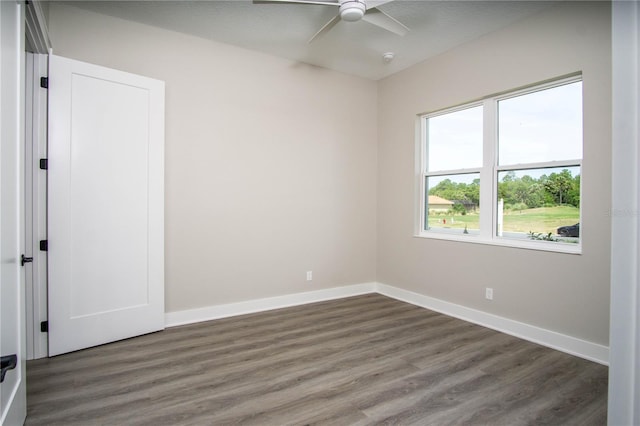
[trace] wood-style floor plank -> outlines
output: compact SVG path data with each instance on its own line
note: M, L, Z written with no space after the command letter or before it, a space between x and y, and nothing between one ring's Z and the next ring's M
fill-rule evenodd
M376 294L372 294L189 325L52 358L27 362L28 413L26 425L209 425L230 424L263 425L369 425L373 424L424 425L520 425L545 424L606 425L607 405L607 368L542 346Z

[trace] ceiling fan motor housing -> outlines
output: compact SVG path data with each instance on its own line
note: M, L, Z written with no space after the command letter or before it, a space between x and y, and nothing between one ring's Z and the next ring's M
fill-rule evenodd
M366 11L366 5L364 1L358 0L341 0L340 4L339 13L342 20L351 22L360 20L364 15Z

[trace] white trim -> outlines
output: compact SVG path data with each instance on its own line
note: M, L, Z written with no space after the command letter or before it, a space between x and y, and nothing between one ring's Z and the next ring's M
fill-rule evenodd
M487 241L492 241L497 233L497 218L496 211L498 198L497 181L497 171L495 166L497 163L498 141L497 135L498 119L495 103L492 99L486 99L483 103L483 165L480 178L480 190L479 194L480 200L489 200L493 208L482 208L478 206L480 216L479 220L480 234L481 239Z
M40 0L32 0L25 3L24 32L26 47L29 51L26 55L25 141L26 165L25 197L27 197L25 206L26 222L26 253L34 259L32 265L25 269L26 275L25 287L26 291L27 345L27 359L36 359L48 356L48 334L40 331L40 322L47 319L47 277L46 252L37 250L39 240L46 239L46 172L39 169L39 158L46 158L47 116L47 90L40 87L40 77L48 76L48 51L51 47L45 15Z
M528 163L522 163L507 165L500 165L496 166L496 172L513 171L523 171L539 169L561 168L574 167L582 167L582 159L572 159L570 160L552 161L548 162Z
M375 283L360 284L286 295L246 301L187 310L165 313L165 326L170 327L229 317L254 313L330 300L371 293L375 292Z
M484 98L477 100L462 104L457 105L452 107L449 107L426 113L420 114L420 119L425 119L432 118L447 114L458 112L477 107L483 106Z
M26 277L27 356L27 360L38 359L48 356L48 334L40 331L40 322L47 320L47 252L38 250L39 240L47 240L46 223L46 171L39 169L39 160L47 157L46 145L47 131L47 90L40 87L40 76L47 76L47 55L27 53L26 52L26 105L25 146L26 162L25 166L26 224L25 254L33 258L33 263L25 269Z
M414 165L415 169L414 202L417 204L414 209L414 235L418 235L427 225L425 221L426 215L425 190L426 192L424 173L423 169L425 162L424 158L425 154L424 150L425 146L422 142L426 136L426 127L422 123L425 118L418 116L415 122L415 152Z
M531 250L553 252L564 254L577 255L582 254L582 243L550 242L526 239L522 239L499 237L492 239L485 239L481 235L471 233L467 234L463 234L461 229L456 232L450 232L447 230L437 230L432 228L413 237L418 238L433 239L451 241L466 242L489 245Z
M577 72L565 77L562 77L558 79L552 79L545 82L532 84L523 88L512 91L508 91L501 94L492 96L497 102L545 90L570 84L583 81L583 77L582 72Z
M495 315L384 284L372 282L301 293L292 294L188 310L165 313L165 326L170 327L254 313L365 294L376 293L469 322L483 326L595 362L608 365L609 348L605 346Z
M549 330L474 309L384 284L378 282L376 289L378 293L405 302L489 328L573 355L608 366L608 357L609 351L608 347Z
M26 4L25 19L25 34L28 44L34 51L33 53L47 54L51 47L46 20L41 4L40 0L32 0L24 3Z
M439 171L441 170L430 172L424 172L424 177L435 177L454 176L461 175L476 174L480 174L482 170L482 167L478 167L474 168L470 168L450 170L445 170Z
M25 282L25 268L19 265L20 255L25 253L24 167L25 84L24 6L20 2L0 1L0 38L2 45L0 52L0 177L1 189L0 230L2 243L0 247L2 290L0 294L0 310L4 307L2 318L10 323L3 323L0 333L0 348L3 355L15 354L18 360L17 365L12 371L8 372L4 382L0 387L1 400L0 407L0 425L23 425L26 415L26 365ZM10 310L5 309L11 304Z
M611 236L610 359L608 403L608 424L613 425L640 425L640 270L638 264L638 257L640 253L640 175L638 168L640 157L640 129L637 124L640 113L640 23L640 2L612 1L612 204L610 212L612 229Z

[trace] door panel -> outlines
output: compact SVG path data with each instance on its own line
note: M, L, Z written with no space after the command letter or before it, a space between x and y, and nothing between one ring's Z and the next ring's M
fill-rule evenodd
M82 75L73 74L72 79L71 143L70 206L72 226L70 234L70 256L74 263L73 278L71 282L71 318L127 309L148 304L149 283L147 271L148 262L143 261L147 256L147 228L148 198L147 194L148 116L149 91L144 89ZM110 266L99 275L95 274L109 258L117 267Z
M151 79L51 55L49 65L49 194L48 198L49 280L49 356L164 329L163 173L164 83Z

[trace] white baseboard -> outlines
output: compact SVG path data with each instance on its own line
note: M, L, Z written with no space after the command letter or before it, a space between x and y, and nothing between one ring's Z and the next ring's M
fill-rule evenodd
M195 309L165 313L165 326L170 327L205 321L289 307L359 295L375 292L376 282L360 284L286 295L221 305L217 305Z
M377 282L376 287L377 293L454 317L511 335L576 356L608 366L609 352L608 347L531 325L448 302Z
M354 285L240 302L166 313L165 318L165 327L170 327L265 311L371 293L378 293L402 301L505 333L598 363L608 365L609 351L608 347L531 325L459 305L381 283L365 283Z

